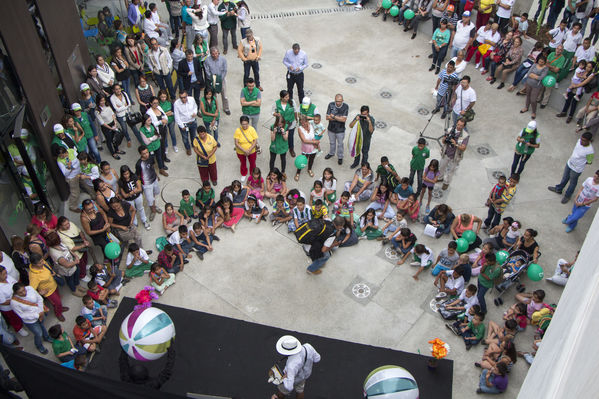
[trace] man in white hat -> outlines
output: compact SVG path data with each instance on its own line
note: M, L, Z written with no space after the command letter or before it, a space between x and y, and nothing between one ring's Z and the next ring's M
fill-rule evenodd
M300 113L301 115L305 115L309 121L313 120L315 115L320 114L315 104L312 104L311 101L310 97L305 97L303 98L300 109Z
M271 399L283 399L295 390L297 399L304 399L304 394L305 382L311 376L313 363L318 363L321 359L320 354L308 343L302 345L298 339L290 335L285 335L280 338L276 345L277 352L284 356L288 356L284 370L284 376L282 384L278 385L279 392L272 395Z

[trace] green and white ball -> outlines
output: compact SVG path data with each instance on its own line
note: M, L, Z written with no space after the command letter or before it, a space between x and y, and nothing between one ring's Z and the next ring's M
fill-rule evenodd
M364 384L364 398L381 399L419 399L419 390L416 382L413 376L404 368L394 365L385 365L373 370L366 378Z
M126 353L131 357L137 360L144 361L150 361L155 360L163 356L167 351L170 346L172 337L175 337L175 328L172 320L165 312L157 308L151 307L141 310L136 310L131 313L123 320L119 333L119 338L121 346Z

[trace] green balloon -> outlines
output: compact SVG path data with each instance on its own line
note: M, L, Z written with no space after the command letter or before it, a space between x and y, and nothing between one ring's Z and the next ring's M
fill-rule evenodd
M496 261L501 265L508 259L509 255L509 254L507 251L503 250L500 251L499 251L495 254L496 258Z
M395 17L395 16L399 15L399 11L400 11L398 6L392 6L389 12L391 16Z
M116 259L120 255L121 251L120 245L114 242L110 242L105 246L104 253L106 257L107 258L112 260Z
M392 4L392 1L390 0L383 0L382 2L382 6L384 9L388 9L391 8Z
M476 233L472 230L467 230L462 233L462 238L466 239L470 245L471 244L476 240Z
M457 250L459 253L463 253L467 251L469 246L468 241L464 238L458 238L456 241L457 246Z
M408 20L411 20L415 15L414 11L410 10L412 9L407 9L404 13L404 18Z
M551 76L545 76L545 78L543 78L542 83L545 87L554 87L556 83L556 81L555 77Z
M544 275L543 269L540 265L533 263L528 266L527 273L528 277L533 281L539 281L543 279Z
M295 158L295 164L296 168L300 170L306 167L308 163L308 160L306 156L302 154Z

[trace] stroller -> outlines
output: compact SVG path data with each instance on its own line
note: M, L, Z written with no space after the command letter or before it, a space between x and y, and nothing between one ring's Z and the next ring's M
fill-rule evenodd
M496 289L499 293L497 297L494 299L494 303L497 307L503 304L502 295L506 292L509 287L517 283L516 290L521 293L525 290L524 285L519 282L522 274L526 272L526 270L531 262L528 253L523 250L516 250L511 253L502 266L503 277L504 279L501 283L496 285Z

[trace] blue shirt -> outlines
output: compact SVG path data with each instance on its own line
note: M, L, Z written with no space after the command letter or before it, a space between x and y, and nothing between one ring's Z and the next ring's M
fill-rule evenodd
M448 75L446 69L444 69L440 72L439 77L439 79L441 79L439 86L438 93L438 95L443 96L446 94L448 87L448 83L445 81L449 78L456 79L454 80L459 80L459 75L455 72L454 72L450 75Z
M308 61L306 53L300 49L297 55L294 53L293 49L289 49L286 53L283 60L283 64L287 67L290 73L294 74L301 73L308 65ZM296 71L296 68L299 68L299 71Z
M191 83L193 83L197 81L197 79L194 66L193 59L191 62L187 62L189 69L192 73L191 78Z
M188 6L183 6L181 12L182 21L189 25L193 25L193 21L191 17L187 11Z
M410 186L408 186L406 190L402 189L401 184L397 186L394 191L400 198L401 199L407 199L409 195L414 193L412 187Z

